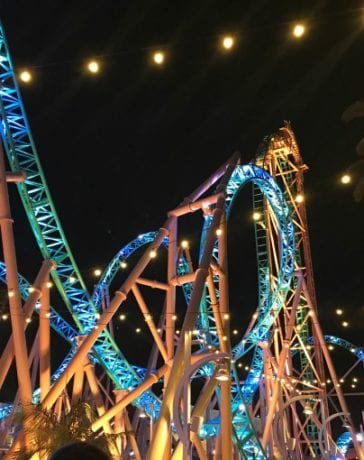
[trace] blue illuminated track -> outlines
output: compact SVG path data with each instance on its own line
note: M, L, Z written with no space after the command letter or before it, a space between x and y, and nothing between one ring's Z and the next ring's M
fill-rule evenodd
M91 300L67 242L50 195L27 120L17 83L3 29L0 24L0 131L10 166L13 171L24 171L26 175L26 181L17 185L22 202L40 250L44 259L53 259L56 263L57 269L52 271L53 280L66 306L70 312L80 334L86 334L95 327L97 310ZM140 378L134 368L128 364L108 331L104 330L95 344L92 352L99 363L105 370L114 383L116 388L125 389L136 386L140 382Z

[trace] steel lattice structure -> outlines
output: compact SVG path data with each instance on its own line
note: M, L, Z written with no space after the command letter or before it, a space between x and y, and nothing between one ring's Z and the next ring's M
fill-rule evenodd
M324 335L318 322L305 205L297 196L304 196L303 179L304 166L293 132L288 124L264 140L252 162L243 165L235 154L179 205L167 213L167 219L159 230L141 234L121 249L107 266L92 294L88 292L67 242L49 192L26 117L4 33L0 24L0 104L1 136L11 172L1 171L0 209L5 263L0 263L0 280L8 285L13 332L0 359L0 387L4 383L13 358L16 364L19 386L19 401L1 406L0 417L9 428L19 404L24 411L30 402L56 412L67 411L88 387L88 399L96 404L99 418L92 424L92 430L119 433L127 430L130 436L119 441L120 458L177 459L193 458L238 459L291 458L302 459L333 455L344 458L348 442L352 442L360 458L364 459L326 344L333 343L347 349L363 362L363 350L340 338ZM227 237L229 216L240 190L248 184L252 185L258 274L259 301L249 325L237 344L231 347ZM6 182L16 182L22 202L44 262L33 284L17 273L15 252L10 250L12 234ZM130 296L136 301L154 342L149 362L142 368L129 363L113 336L112 319ZM192 212L201 213L200 249L194 265L189 247L178 243L179 221ZM337 408L330 408L324 381L327 372L333 380L341 411L350 431L334 441L330 422L338 415ZM50 325L69 345L69 352L60 365L50 374ZM166 278L154 282L143 274L161 246L166 252ZM73 325L49 304L49 274L73 320ZM39 339L28 352L25 339L27 322L34 310L39 314ZM151 287L164 295L162 312L156 324L146 294ZM184 322L179 335L174 324L179 287L184 295ZM127 266L131 257L140 259L130 265L121 285L113 294L111 287L118 272ZM112 383L116 396L112 406L101 379L103 372ZM239 375L238 361L242 358L251 360L249 371L243 381ZM29 367L35 376L34 356L39 356L39 379L31 381ZM194 395L193 381L200 381L201 393ZM20 441L17 437L9 451Z

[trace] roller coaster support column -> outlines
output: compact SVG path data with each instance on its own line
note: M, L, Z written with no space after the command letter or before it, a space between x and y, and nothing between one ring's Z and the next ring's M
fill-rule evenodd
M196 272L196 278L193 287L191 298L186 313L184 322L181 333L181 337L183 338L186 331L193 331L198 314L200 301L205 285L212 257L212 253L216 236L216 231L220 224L226 200L222 197L218 197L217 204L213 212L213 217L207 233L202 256L200 262L199 267ZM148 460L160 460L162 452L164 456L168 433L172 419L173 411L173 402L176 390L182 375L182 364L184 356L184 348L183 340L180 339L177 348L173 365L161 408L159 418L155 426L153 438L149 449L148 456ZM224 191L229 179L238 160L237 154L232 159L222 179L222 187ZM231 455L230 457L222 460L231 460Z
M227 244L227 232L225 208L224 207L220 222L218 237L218 260L221 271L219 275L219 291L220 295L219 299L220 311L222 317L223 335L223 340L220 345L221 350L231 356L230 333L229 334L230 324L229 305L228 282ZM231 401L231 377L227 380L220 383L221 391L221 419L219 439L221 446L222 459L231 459L233 454L232 439L232 424ZM227 358L224 362L228 376L231 376L231 360ZM224 191L219 184L218 191Z
M319 344L324 356L332 381L333 385L335 388L342 411L343 412L348 414L347 419L349 426L349 430L351 435L354 448L358 456L359 460L364 460L364 452L360 444L357 440L352 419L349 411L338 379L328 350L327 345L318 320L316 312L311 302L309 292L302 273L298 274L302 281L303 291L305 294L310 310L310 314L312 318L312 322ZM323 423L325 423L324 419Z
M33 284L32 288L32 292L29 293L29 296L24 305L23 310L23 314L25 318L30 318L36 303L39 299L43 283L48 279L50 271L56 268L54 261L49 260L45 260ZM7 345L5 347L2 355L0 359L0 388L1 388L9 370L12 361L14 357L14 345L13 336L11 336L8 341ZM25 331L26 327L27 329L28 323L25 321L23 325Z
M50 379L51 375L50 364L50 313L49 315L50 307L50 291L49 278L48 276L42 286L41 293L41 300L39 316L39 368L40 390L40 399L43 400L50 388Z
M161 228L155 240L143 255L121 287L115 293L114 297L94 328L85 339L78 350L65 371L53 386L46 397L42 404L45 409L50 409L64 389L78 368L82 364L103 330L107 327L120 306L125 300L129 292L136 281L150 261L150 252L159 248L168 233L169 219L166 222L166 228Z
M268 413L266 417L262 439L262 444L264 450L271 436L272 423L281 387L281 383L280 383L284 373L287 358L290 347L290 343L292 336L296 316L297 308L300 298L302 287L302 277L299 277L298 281L298 285L296 289L295 296L289 318L282 350L280 353L278 367L277 378L276 378L273 391L272 396L267 398L268 409Z
M24 410L32 403L32 391L30 375L28 365L27 349L24 331L24 319L18 282L17 266L12 222L6 179L5 163L2 143L0 140L0 222L4 259L6 266L6 274L9 296L9 301L11 320L14 342L15 357L20 399L21 404Z

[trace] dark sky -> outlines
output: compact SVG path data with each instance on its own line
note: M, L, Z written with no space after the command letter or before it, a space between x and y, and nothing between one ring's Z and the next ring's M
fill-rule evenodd
M357 160L354 147L364 133L364 118L344 125L340 116L347 106L364 96L364 14L361 1L273 1L269 0L233 1L110 1L40 1L0 0L0 17L5 29L14 64L17 69L28 68L34 73L33 83L22 86L22 95L37 148L57 210L79 266L89 282L92 267L105 265L121 247L141 232L153 230L163 223L167 211L176 205L235 151L239 150L246 161L252 158L261 139L282 125L283 120L291 120L305 161L310 168L305 180L309 223L320 315L327 332L345 336L362 346L361 324L364 319L363 281L364 228L364 202L354 203L351 187L343 188L339 182L340 173ZM21 269L31 280L35 275L34 257L29 258L30 248L35 245L15 196L13 210L16 220L17 244ZM246 248L242 267L249 281L255 278L254 248ZM237 36L237 46L228 54L220 51L218 44L223 33L231 33ZM290 38L290 25L297 20L307 21L307 35L299 41ZM232 276L234 300L254 297L257 286L244 282L248 293L239 291ZM99 75L91 76L83 69L89 57L99 57L102 66ZM160 47L166 52L166 64L158 68L150 62L150 53ZM241 207L231 233L237 235L237 224L248 225L250 208ZM344 308L352 327L344 331L333 311L339 306ZM198 228L190 234L195 236L194 247L198 246Z

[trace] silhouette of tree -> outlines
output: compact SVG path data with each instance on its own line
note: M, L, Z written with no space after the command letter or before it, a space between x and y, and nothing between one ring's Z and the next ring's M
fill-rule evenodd
M358 156L363 157L350 165L348 169L349 172L354 171L355 175L358 179L356 181L353 194L355 201L360 202L364 197L364 137L362 137L356 146L356 152ZM357 118L364 118L364 99L356 101L352 104L342 113L342 119L346 124Z

